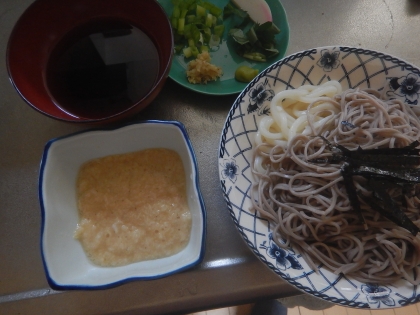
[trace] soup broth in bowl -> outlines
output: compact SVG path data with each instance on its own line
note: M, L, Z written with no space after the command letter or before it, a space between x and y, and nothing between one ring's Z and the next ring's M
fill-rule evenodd
M105 0L64 0L59 2L52 0L37 0L29 6L16 23L9 40L7 50L7 63L10 80L22 99L38 112L62 121L95 124L118 121L134 115L149 105L160 92L168 76L172 61L174 47L172 29L169 20L160 4L154 0L121 0L117 1Z
M48 89L57 106L71 115L79 117L96 119L106 115L113 115L127 109L147 95L158 79L159 67L159 58L158 51L153 42L142 30L126 22L108 19L101 19L81 26L69 33L54 49L47 64L46 79Z

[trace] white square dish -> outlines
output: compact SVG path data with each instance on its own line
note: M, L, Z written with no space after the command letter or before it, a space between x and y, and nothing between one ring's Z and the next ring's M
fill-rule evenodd
M41 163L39 182L39 196L42 214L41 243L42 256L45 270L50 286L56 289L92 289L107 288L133 280L160 278L187 269L200 263L204 255L206 230L206 213L198 182L198 167L193 149L184 126L177 121L145 121L110 130L90 130L51 140L46 144ZM94 264L87 257L80 242L73 237L79 218L77 206L76 181L80 166L89 160L110 155L119 154L143 150L149 148L165 148L174 150L181 156L187 180L187 196L192 218L191 236L188 244L180 253L164 258L139 262L119 267L101 267Z

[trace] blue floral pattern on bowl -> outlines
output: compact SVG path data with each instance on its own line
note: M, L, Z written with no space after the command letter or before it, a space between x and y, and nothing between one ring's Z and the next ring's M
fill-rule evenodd
M322 57L318 60L317 65L322 68L326 72L330 72L334 69L337 69L340 64L339 58L340 52L341 51L334 50L322 49L320 53Z
M234 183L236 182L237 177L239 170L238 165L237 167L235 159L232 159L228 160L226 159L221 163L222 171L221 175L223 179L228 179Z
M295 256L295 252L291 249L285 249L281 248L274 242L272 238L272 234L270 232L268 246L266 245L267 241L263 241L260 247L266 250L268 256L275 259L277 268L283 271L285 271L290 268L299 270L303 269L297 258Z
M391 307L395 306L395 302L393 298L390 297L392 290L390 289L386 286L381 286L374 284L366 284L361 286L361 291L366 295L368 302L369 303L375 305L376 308L380 308L382 302L385 306Z
M262 83L257 84L255 88L250 89L249 94L249 104L247 110L248 114L258 111L258 115L265 115L269 114L269 101L271 101L275 94L270 85L268 79L267 79Z
M420 116L420 109L417 105L420 92L420 69L400 59L380 52L353 47L337 46L316 48L299 52L277 61L262 72L243 90L234 103L227 117L221 136L219 151L219 174L221 186L228 208L234 223L247 244L260 260L270 268L274 273L302 291L324 300L344 306L369 309L377 309L406 306L420 301L420 287L412 285L403 279L388 286L378 286L357 281L340 274L335 274L321 266L317 272L309 267L298 252L292 248L282 249L273 242L271 235L273 231L269 221L262 218L252 209L250 192L253 182L251 167L255 136L258 130L258 123L263 116L269 114L270 102L275 95L282 90L296 88L305 84L318 85L328 80L338 80L344 88L376 88L389 98L398 98L405 102Z
M416 105L418 104L418 102L420 91L420 83L419 76L413 73L409 73L408 75L400 77L394 77L390 79L390 87L391 91L386 94L389 96L395 95L403 98L407 104Z

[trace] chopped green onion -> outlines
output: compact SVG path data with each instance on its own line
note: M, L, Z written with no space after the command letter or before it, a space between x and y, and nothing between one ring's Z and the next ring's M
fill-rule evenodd
M186 22L189 24L194 23L196 20L196 16L194 15L187 15L186 18Z
M197 42L199 42L201 37L201 33L199 29L198 30L197 26L193 25L192 30L192 38Z
M208 27L207 27L203 29L203 38L205 43L208 43L210 40L212 33L210 28Z
M172 27L174 31L174 38L176 47L175 51L180 52L180 47L191 48L183 51L185 58L194 56L203 49L205 50L219 44L224 32L224 27L222 18L223 10L215 5L202 0L172 0L174 7L173 12L170 18Z
M210 13L216 16L220 16L222 14L223 10L223 9L220 8L213 4L208 2L204 2L203 5Z
M192 55L192 49L191 47L187 47L183 49L183 53L185 58L190 58Z
M197 57L199 53L198 49L195 45L194 47L191 47L192 55L193 57Z
M206 10L203 6L197 5L196 10L196 16L199 17L204 17L206 14Z
M183 34L184 33L185 19L186 18L179 18L178 21L178 25L177 30L179 34Z
M188 24L184 25L184 28L182 36L179 38L177 39L182 39L183 37L188 38L190 38L192 33L191 29L192 25L193 24Z
M182 8L181 13L180 17L182 18L186 18L185 17L188 12L188 9L183 9Z
M224 25L222 24L220 25L216 25L214 28L214 34L220 36L218 37L222 37L222 36L224 32Z
M180 16L180 9L178 5L177 4L174 8L172 16L175 18L179 18Z
M213 24L213 15L210 13L208 13L206 17L205 24L207 27L211 27Z

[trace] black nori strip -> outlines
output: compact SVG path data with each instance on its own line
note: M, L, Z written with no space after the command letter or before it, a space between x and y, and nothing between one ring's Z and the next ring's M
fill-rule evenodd
M420 153L420 149L416 149L416 147L420 145L419 141L416 140L409 145L405 147L401 148L387 148L367 149L363 149L359 147L356 151L351 151L352 153L352 157L355 155L377 155L381 154L396 155L417 155L417 157Z
M309 163L313 163L322 164L332 163L331 159L327 158L318 158L314 159L308 160Z
M357 128L358 127L353 124L347 121L341 121L341 124L351 129Z
M343 177L343 180L349 200L350 204L354 211L356 211L363 226L366 231L367 229L367 225L364 219L360 205L359 200L357 196L356 188L353 181L352 175L351 168L346 162L341 169L341 173Z
M412 235L416 236L420 229L411 221L394 201L387 192L386 189L389 188L389 184L383 181L372 178L369 180L369 184L373 191L373 198L368 199L364 196L359 195L363 200L371 206L374 210L379 212L391 221L409 231Z
M308 160L309 163L326 164L338 164L341 162L346 162L347 160L348 159L344 157L344 160L343 157L340 155L333 155L328 157L322 158L317 158Z
M420 164L420 149L415 149L415 147L419 145L419 141L415 141L408 146L401 148L370 149L364 150L360 147L356 150L352 151L339 144L331 144L324 136L320 136L328 145L331 149L335 148L341 151L341 154L333 154L329 161L330 163L334 163L342 161L348 162L354 165L384 166L401 167L407 168L406 167ZM315 163L324 163L324 160L316 159L309 161Z
M334 154L328 158L311 159L309 162L317 163L333 163L344 162L341 169L343 180L351 207L358 213L361 222L366 230L367 225L364 219L355 185L352 178L353 175L361 175L368 178L373 194L372 198L368 198L364 196L360 195L361 198L375 210L379 212L391 221L404 228L414 235L418 235L419 229L405 214L389 195L386 190L397 185L402 189L403 205L407 206L404 194L410 185L420 183L420 169L414 167L420 165L420 149L416 149L420 142L416 140L409 145L403 148L395 148L373 149L364 150L360 147L356 150L352 151L338 144L332 144L324 137L320 136L328 145L329 149L337 149L341 151L341 154Z
M391 167L406 168L409 166L415 166L420 164L420 156L416 156L412 155L406 156L402 155L397 157L393 155L385 154L378 154L376 155L365 155L355 156L350 157L351 163L357 165L361 165L381 167Z
M353 175L362 175L370 177L381 177L390 179L396 182L400 182L400 181L408 183L420 183L420 169L413 169L391 170L385 170L369 166L359 166L353 169Z

